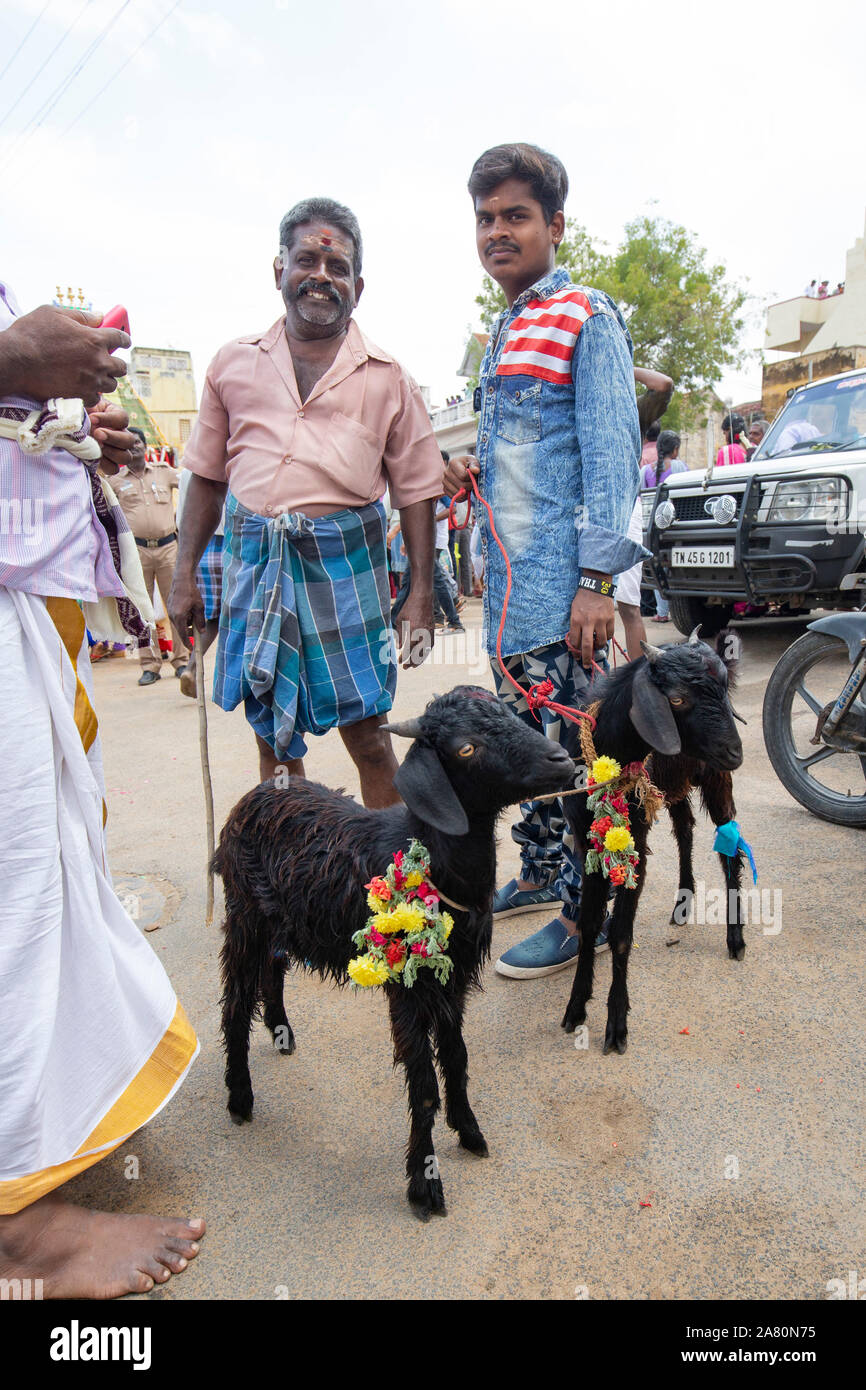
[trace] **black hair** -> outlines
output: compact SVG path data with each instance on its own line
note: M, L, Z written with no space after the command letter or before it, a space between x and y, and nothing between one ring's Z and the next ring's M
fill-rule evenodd
M645 438L646 442L653 442L657 440L661 431L661 427L660 422L657 420L651 423L647 429Z
M142 443L147 447L147 440L144 432L139 428L131 425L127 428L129 432L138 436Z
M721 424L722 430L728 433L731 438L732 443L738 441L740 435L745 433L746 428L744 419L742 415L734 413L728 413L723 418Z
M665 458L672 456L679 447L681 443L681 439L679 435L673 431L666 429L659 434L657 446L657 452L658 462L661 464Z
M441 455L444 462L450 462L450 453L445 450L440 450Z
M534 145L525 143L502 144L487 150L475 161L468 182L468 189L473 199L489 193L500 184L511 178L524 180L529 183L534 198L541 204L546 222L549 226L555 213L563 210L568 191L568 176L561 161L548 152Z
M302 200L287 212L281 220L279 231L280 250L291 248L295 230L301 225L316 221L328 222L340 229L352 241L354 250L353 263L354 274L356 279L360 276L362 267L362 240L358 220L349 208L331 199L318 197Z

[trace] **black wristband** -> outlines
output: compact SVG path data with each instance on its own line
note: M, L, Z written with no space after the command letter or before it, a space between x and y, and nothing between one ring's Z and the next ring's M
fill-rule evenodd
M615 595L617 586L612 580L603 580L593 576L581 574L578 581L578 587L583 589L601 594L603 596L612 598Z

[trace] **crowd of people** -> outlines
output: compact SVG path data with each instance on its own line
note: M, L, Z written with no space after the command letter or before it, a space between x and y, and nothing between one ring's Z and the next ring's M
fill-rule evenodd
M845 282L838 282L836 288L831 292L829 288L829 280L816 281L814 278L806 287L803 292L805 297L819 299L823 299L843 294L845 290Z

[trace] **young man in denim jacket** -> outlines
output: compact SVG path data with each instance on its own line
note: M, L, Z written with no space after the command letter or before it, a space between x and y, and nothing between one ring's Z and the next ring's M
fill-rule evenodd
M635 395L631 341L619 309L605 293L573 284L567 271L555 267L556 250L564 235L567 174L558 159L530 144L513 144L489 149L475 162L468 185L475 209L477 247L482 266L502 287L509 306L493 326L481 368L475 404L480 413L476 456L451 459L446 471L446 492L455 493L474 472L512 566L512 586L501 648L505 668L524 689L550 677L555 701L574 706L586 694L593 658L601 663L614 628L613 578L648 554L626 535L639 484L640 435ZM493 907L497 920L521 911L562 909L558 917L496 961L498 972L521 979L561 970L576 958L581 866L563 820L560 802L526 803L512 835L521 848L521 876L498 891ZM535 726L535 718L506 677L495 654L506 583L505 563L490 534L486 509L479 508L485 563L484 613L487 645L498 693L524 719ZM577 725L541 709L544 733L577 753Z

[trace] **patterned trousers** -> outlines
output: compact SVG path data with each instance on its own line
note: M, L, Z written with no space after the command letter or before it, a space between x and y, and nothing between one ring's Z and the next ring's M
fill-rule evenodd
M563 917L574 922L577 918L582 877L582 864L563 814L562 801L558 799L521 803L521 821L512 827L512 839L520 846L522 879L537 884L554 886L563 903ZM504 658L505 669L524 689L550 678L553 684L552 700L571 707L585 702L591 675L570 652L564 640L529 652ZM576 761L580 762L579 725L544 707L534 714L506 677L497 658L491 656L491 666L498 696L527 724L560 744ZM596 651L594 660L607 671L604 651Z

